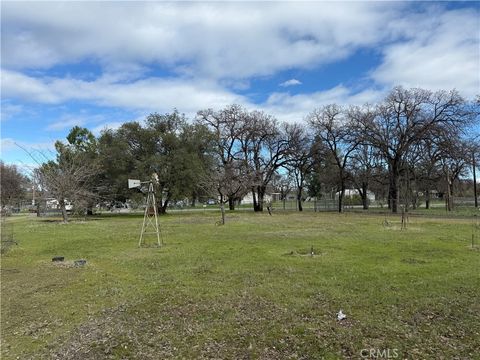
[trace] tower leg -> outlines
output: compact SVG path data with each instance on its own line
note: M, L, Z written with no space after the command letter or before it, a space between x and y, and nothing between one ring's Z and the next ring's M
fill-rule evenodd
M140 247L144 241L144 236L147 232L147 228L151 225L154 227L155 233L157 237L157 244L160 248L161 244L160 235L160 229L158 221L158 214L156 206L155 196L154 191L153 184L154 183L150 182L149 187L144 215L144 217L138 245ZM150 209L153 208L153 214L150 214ZM154 223L152 218L152 217L154 217Z

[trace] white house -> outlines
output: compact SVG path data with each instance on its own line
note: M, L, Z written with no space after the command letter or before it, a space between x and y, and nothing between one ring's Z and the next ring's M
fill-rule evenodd
M47 199L46 200L46 205L47 209L60 209L59 201L53 198L49 198ZM65 209L68 211L72 211L73 209L73 205L69 200L65 200Z
M360 194L358 190L356 189L346 189L345 192L345 198L350 198L356 196L360 196ZM367 191L367 199L371 201L375 201L375 195L373 192L369 191ZM337 199L339 197L340 193L341 192L337 192L336 195Z
M253 199L252 192L249 192L242 198L241 203L244 204L253 204ZM272 195L268 194L265 194L264 197L264 203L267 203L272 201Z

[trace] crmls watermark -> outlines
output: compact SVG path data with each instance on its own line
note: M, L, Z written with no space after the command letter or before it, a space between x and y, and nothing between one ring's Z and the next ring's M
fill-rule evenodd
M366 359L370 358L371 359L394 359L398 358L399 354L398 349L379 349L372 348L368 349L361 349L360 354L361 358Z

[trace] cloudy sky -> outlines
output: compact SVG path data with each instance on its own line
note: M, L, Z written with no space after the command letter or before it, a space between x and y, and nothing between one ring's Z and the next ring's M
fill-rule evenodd
M64 139L70 128L76 125L87 127L97 134L106 127L114 128L127 121L141 120L151 112L170 112L175 108L193 118L198 109L217 108L233 103L267 111L283 121L300 121L316 107L329 103L359 104L377 101L394 85L433 89L456 89L467 99L480 93L480 2L210 2L33 2L1 1L1 114L2 160L11 163L29 162L28 157L15 143L32 150L49 148L56 139Z

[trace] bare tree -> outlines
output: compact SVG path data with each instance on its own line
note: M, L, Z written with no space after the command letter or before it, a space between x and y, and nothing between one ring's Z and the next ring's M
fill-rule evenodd
M286 208L286 203L287 197L294 187L294 180L293 176L287 167L287 173L278 173L273 177L272 182L272 186L275 192L279 193L279 197L283 204L283 210L287 209Z
M68 155L59 153L56 161L51 160L41 165L35 172L36 178L42 191L58 201L62 214L63 222L68 223L68 216L66 208L66 204L67 200L77 204L82 203L88 203L88 199L94 197L94 195L91 190L92 186L91 182L98 173L98 168L93 164L85 161L84 156L80 153L69 153Z
M429 136L429 131L435 126L447 127L452 131L462 127L471 120L473 114L466 106L464 99L455 91L443 91L433 92L421 89L413 89L407 90L401 87L393 89L383 102L376 107L375 116L362 118L360 122L365 139L373 146L377 148L385 159L388 165L389 177L389 205L393 213L397 212L399 199L399 180L404 159L414 144Z
M290 145L287 158L288 160L286 167L291 175L292 174L295 182L297 201L297 205L298 211L303 211L302 203L303 199L303 191L306 179L314 164L313 152L315 151L313 142L310 136L308 135L305 127L299 124L285 124L285 132L288 136Z
M441 164L440 164L443 154L442 148L439 145L441 139L437 136L429 136L422 140L420 144L420 150L419 159L415 171L416 171L420 186L424 194L425 202L425 208L429 210L431 199L431 192L442 177Z
M243 130L241 133L240 144L243 156L242 156L248 176L253 180L251 187L254 211L263 211L264 199L267 187L279 168L283 166L287 163L287 155L289 148L289 140L285 134L281 131L275 118L263 112L255 111L251 111L245 119Z
M465 141L454 139L452 142L451 139L446 139L441 145L443 151L443 155L440 162L445 182L445 196L446 208L448 211L452 211L454 207L454 189L455 181L461 177L466 175L471 159L470 157L471 153L471 145Z
M478 204L477 183L476 175L477 167L477 161L478 157L476 156L480 151L480 138L478 137L477 137L471 140L471 161L473 180L474 196L474 200L475 208L478 208Z
M377 149L368 144L359 144L359 145L352 154L352 160L349 166L349 171L353 184L357 190L362 200L362 206L364 210L368 210L369 206L368 198L368 194L370 190L370 186L375 177L378 177L379 169L381 166L381 159Z
M360 139L356 134L356 127L347 114L345 109L335 104L331 104L315 110L309 116L309 120L310 124L315 131L317 135L325 145L333 160L338 172L338 191L339 195L338 208L339 213L343 211L343 203L346 187L346 182L349 175L347 169L348 163L352 156L354 151L360 143Z
M0 168L1 190L0 192L1 196L1 203L2 207L8 205L12 205L20 199L22 198L25 192L25 186L27 185L28 181L27 177L22 174L18 169L16 165L10 165L6 164L2 161L0 161Z
M352 132L358 145L354 150L352 154L352 160L349 165L349 170L354 187L356 188L362 200L362 205L364 210L369 209L368 194L372 181L379 180L383 163L382 157L378 150L366 140L362 131L356 125ZM363 122L370 121L374 115L374 110L369 104L362 106L352 106L347 110L347 115L351 124L360 124Z
M214 181L222 199L228 202L230 210L234 210L236 201L242 198L251 186L251 180L242 157L243 153L239 141L245 128L245 119L247 116L247 111L238 105L231 105L219 111L215 111L211 109L204 110L197 112L197 121L207 126L213 132L215 152L217 157L218 167L217 171L214 177Z
M419 178L417 169L422 155L423 148L421 143L416 143L405 156L402 162L401 168L400 187L400 196L404 211L408 212L410 208L416 209L419 203L420 193L419 186L421 182Z

